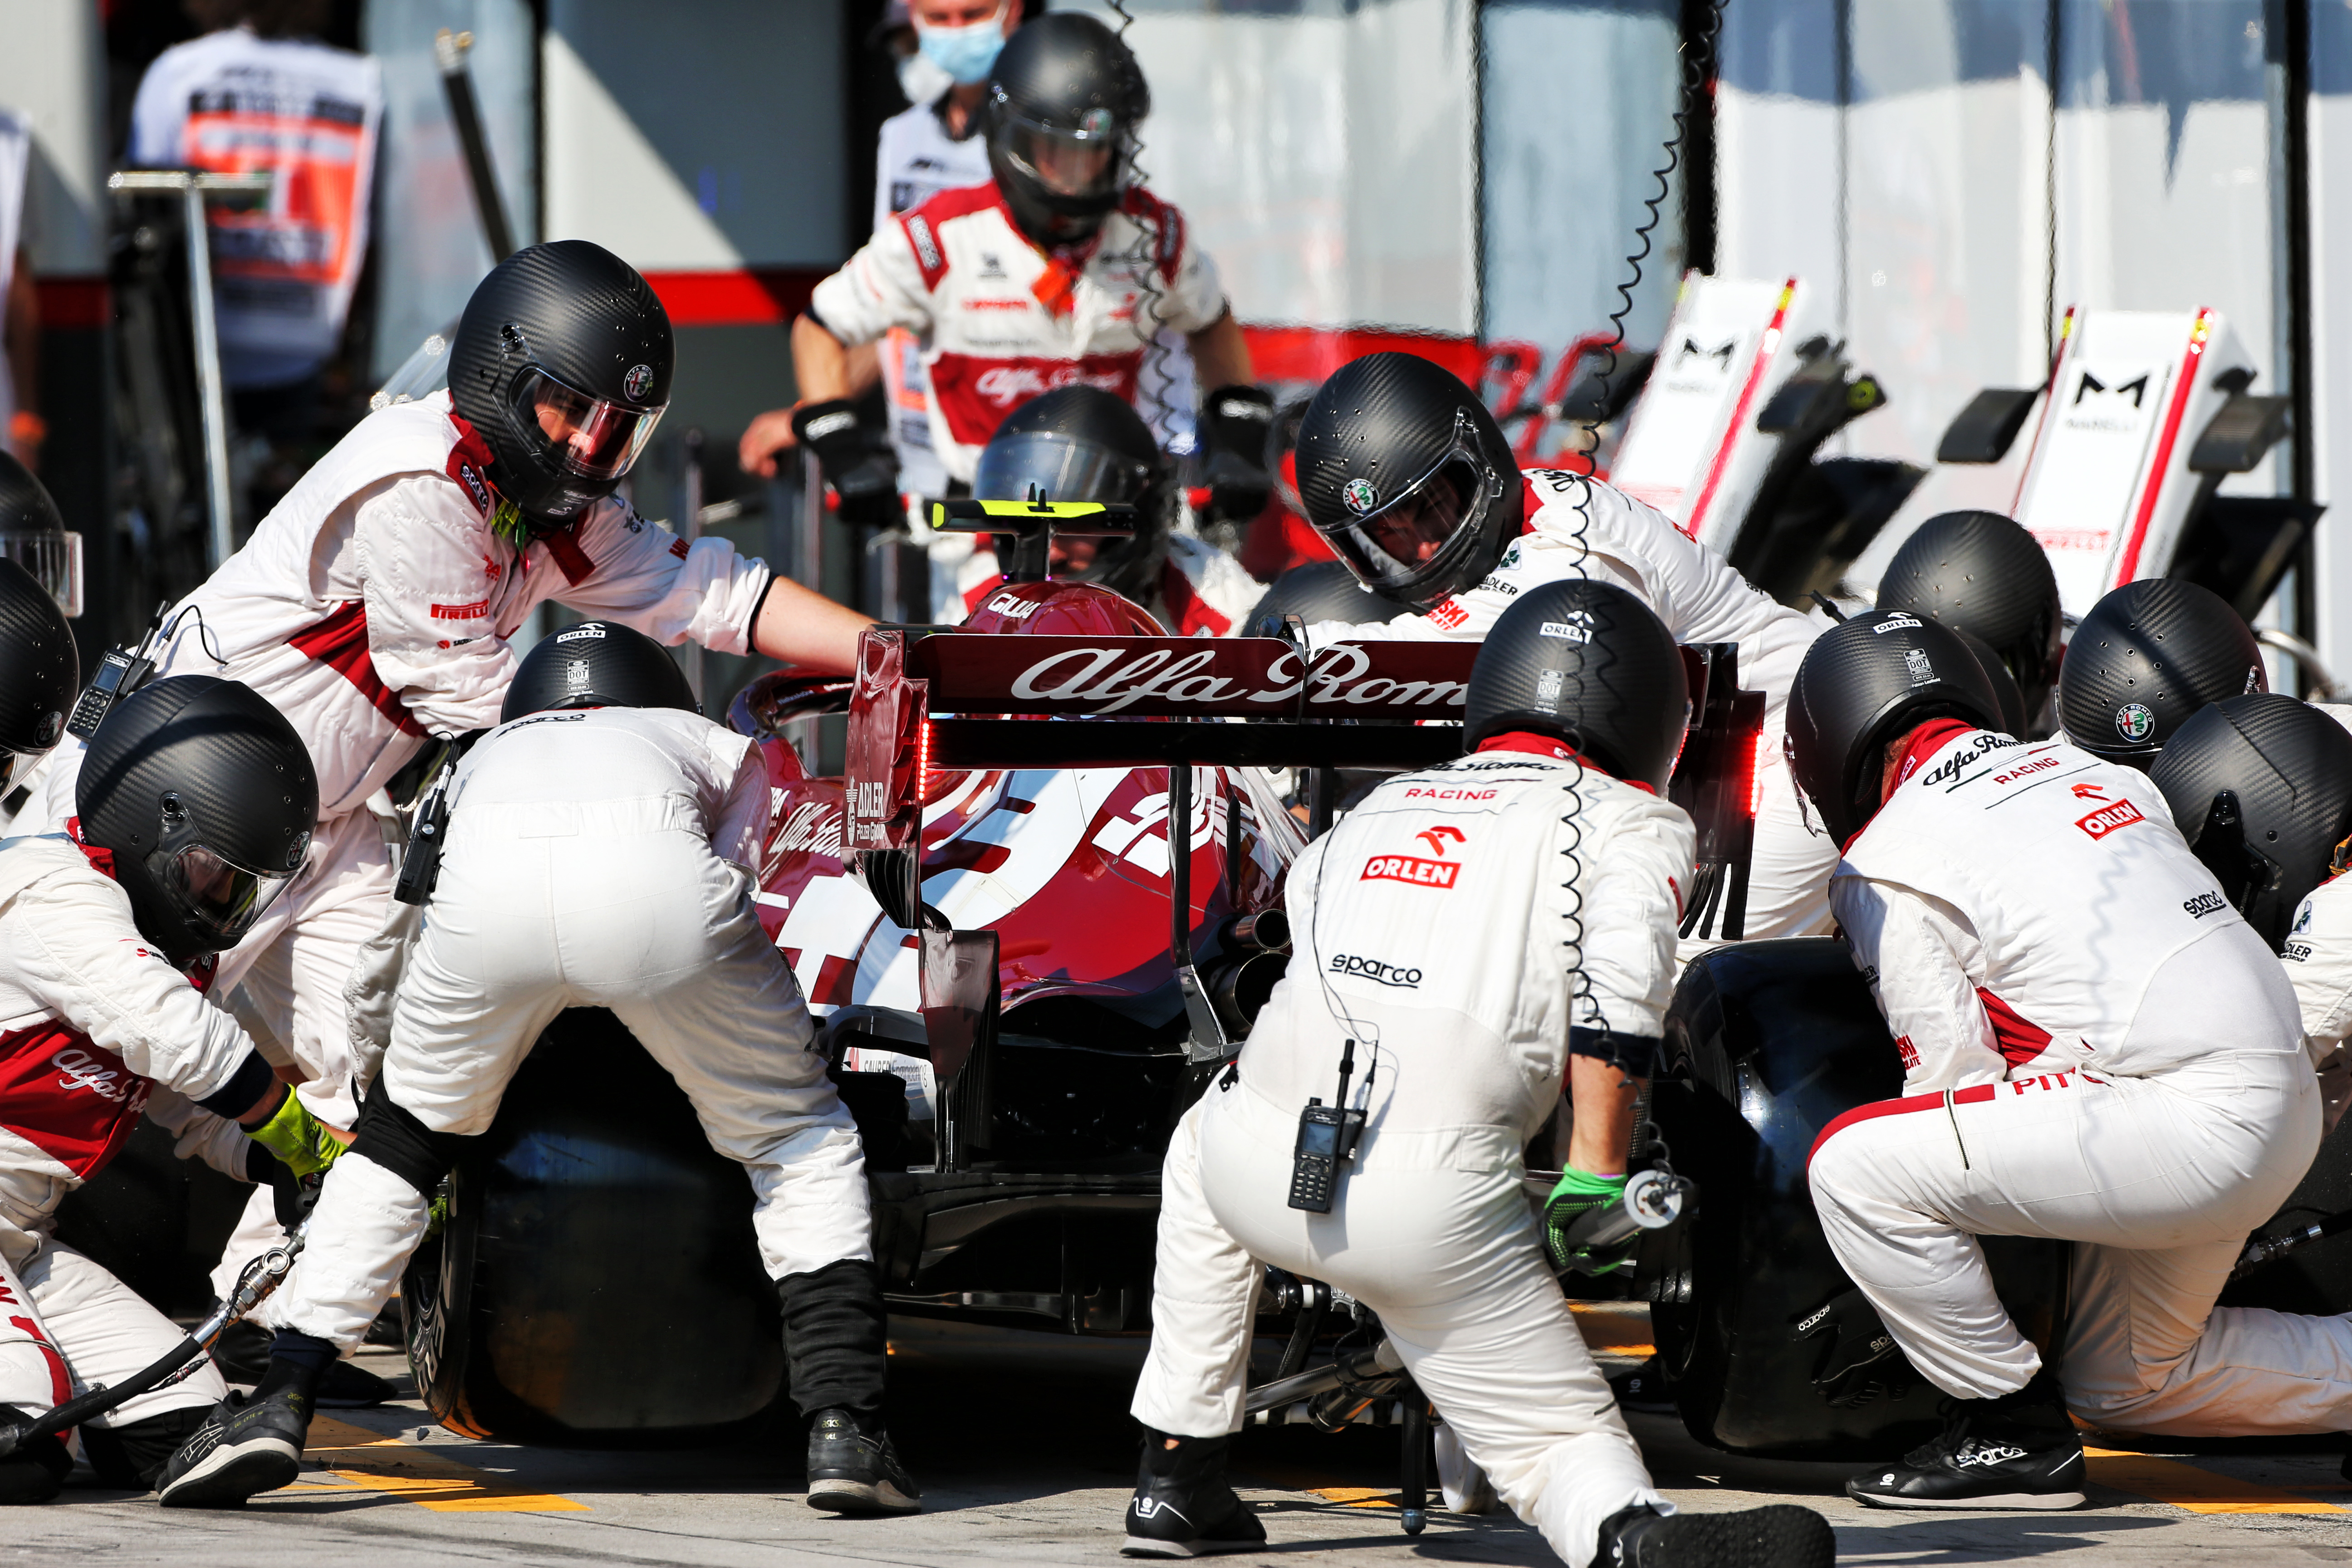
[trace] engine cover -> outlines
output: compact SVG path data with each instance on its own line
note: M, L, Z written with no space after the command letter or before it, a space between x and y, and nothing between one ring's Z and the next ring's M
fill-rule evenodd
M1814 1215L1805 1173L1811 1143L1826 1123L1855 1106L1901 1094L1902 1076L1895 1046L1843 940L1810 938L1738 944L1715 950L1687 966L1667 1016L1652 1109L1676 1170L1700 1184L1696 1212L1659 1235L1643 1252L1662 1370L1692 1436L1723 1451L1781 1458L1866 1460L1901 1452L1936 1435L1937 1391L1923 1384L1906 1396L1844 1410L1831 1407L1811 1384L1822 1346L1791 1339L1794 1322L1850 1287ZM2063 1244L2023 1238L1988 1238L1982 1243L2003 1301L2024 1333L2049 1354L2061 1330L2069 1251Z

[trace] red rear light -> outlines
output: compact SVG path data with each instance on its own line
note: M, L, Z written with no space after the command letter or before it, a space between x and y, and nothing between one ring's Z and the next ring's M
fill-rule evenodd
M1760 730L1756 738L1751 754L1748 795L1748 814L1752 821L1760 816L1762 788L1762 777L1766 756L1767 737Z

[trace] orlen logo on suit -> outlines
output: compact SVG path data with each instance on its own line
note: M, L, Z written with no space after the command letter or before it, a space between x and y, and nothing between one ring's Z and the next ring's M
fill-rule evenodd
M2143 821L2142 814L2129 800L2124 800L2102 807L2077 820L2076 826L2095 840L2123 826Z

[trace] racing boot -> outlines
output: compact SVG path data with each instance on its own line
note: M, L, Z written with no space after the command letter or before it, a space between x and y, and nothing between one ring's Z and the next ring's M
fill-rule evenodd
M41 1433L26 1436L17 1447L0 1458L0 1505L44 1503L58 1495L73 1463L65 1446L54 1433ZM40 1412L27 1412L13 1405L0 1405L0 1432L34 1419Z
M2069 1510L2084 1505L2084 1458L2055 1377L2045 1366L2023 1389L1994 1399L1945 1400L1946 1426L1938 1438L1906 1454L1900 1464L1858 1476L1847 1482L1847 1494L1866 1505L1895 1509L1942 1509Z
M861 1419L846 1409L834 1408L818 1412L811 1426L807 1462L808 1505L833 1512L863 1515L919 1512L921 1493L897 1456L887 1434L875 1418Z
M1183 1558L1259 1549L1267 1542L1264 1526L1225 1481L1224 1464L1229 1437L1176 1437L1146 1428L1138 1486L1127 1508L1124 1555Z
M1593 1568L1832 1568L1837 1552L1833 1534L1826 1520L1812 1510L1790 1504L1733 1511L1662 1515L1644 1504L1611 1515L1601 1526Z
M250 1321L240 1321L226 1330L208 1353L226 1379L233 1384L257 1384L267 1374L272 1352L273 1333ZM316 1405L319 1409L353 1409L377 1406L396 1396L396 1391L389 1382L349 1361L338 1360L325 1372L317 1389ZM372 1328L368 1342L376 1342Z
M289 1485L297 1477L320 1383L338 1358L335 1347L327 1341L284 1329L277 1335L268 1369L250 1396L235 1391L208 1415L201 1427L164 1465L157 1488L162 1507L239 1508L252 1496Z

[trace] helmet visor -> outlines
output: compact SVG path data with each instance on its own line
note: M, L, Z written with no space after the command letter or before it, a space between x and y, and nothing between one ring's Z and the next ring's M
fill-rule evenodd
M1006 118L1002 142L1005 155L1050 197L1087 200L1110 196L1118 189L1123 173L1126 129L1108 110L1095 108L1085 111L1076 129L1056 127L1018 116Z
M1465 412L1457 412L1453 442L1427 471L1393 494L1382 494L1369 479L1353 479L1342 489L1342 503L1349 514L1337 523L1316 525L1362 582L1376 591L1396 591L1418 584L1452 558L1448 546L1481 526L1500 492L1501 481L1484 454L1475 426Z
M1010 500L1130 502L1141 494L1150 476L1150 466L1094 441L1065 433L1043 432L1000 436L990 441L979 456L971 492L976 499Z
M667 405L647 409L588 395L559 381L534 364L516 377L514 397L519 426L527 432L535 427L546 443L546 452L567 471L592 480L613 481L628 472L664 414Z
M70 619L83 613L83 540L79 532L28 530L0 531L0 556L16 562L39 581Z
M257 871L238 865L199 843L174 849L159 848L150 861L160 883L179 906L192 926L217 939L221 949L236 945L291 879L291 873Z

